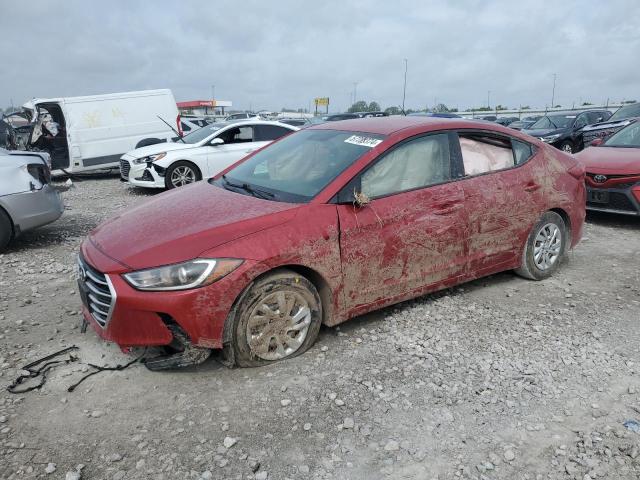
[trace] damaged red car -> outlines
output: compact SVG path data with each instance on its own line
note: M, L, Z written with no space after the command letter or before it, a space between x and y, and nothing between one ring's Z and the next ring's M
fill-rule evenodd
M580 241L585 213L585 168L568 155L522 133L494 124L457 119L397 117L348 120L315 126L287 136L249 156L212 179L163 194L97 227L82 244L79 259L79 281L84 317L104 339L126 346L168 346L170 353L151 362L150 369L199 363L214 349L223 349L228 363L240 366L259 366L301 354L314 343L321 324L332 326L372 310L501 271L513 270L528 278L540 281L556 271L566 251Z

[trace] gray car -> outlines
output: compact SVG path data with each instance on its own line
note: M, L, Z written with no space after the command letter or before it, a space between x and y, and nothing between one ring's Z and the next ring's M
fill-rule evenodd
M8 151L0 148L0 253L4 250L11 240L17 237L24 232L52 222L59 218L63 212L64 208L60 195L50 184L50 161L48 153L40 152Z

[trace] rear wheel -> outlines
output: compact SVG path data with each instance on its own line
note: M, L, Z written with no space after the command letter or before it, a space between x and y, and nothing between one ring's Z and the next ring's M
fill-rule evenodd
M516 273L526 278L534 280L541 280L549 277L556 271L565 255L569 238L567 227L561 216L554 212L546 212L531 231L524 249L521 267L517 269Z
M318 292L312 283L304 277L292 271L282 270L261 278L253 284L243 293L231 315L231 344L224 347L233 350L226 355L234 359L236 365L243 367L261 366L302 354L316 341L322 318L322 305Z
M165 176L165 188L170 189L187 185L203 179L200 171L196 165L188 161L178 161L170 166L167 170Z
M8 245L12 238L13 234L13 225L11 220L4 210L0 208L0 252L2 252Z

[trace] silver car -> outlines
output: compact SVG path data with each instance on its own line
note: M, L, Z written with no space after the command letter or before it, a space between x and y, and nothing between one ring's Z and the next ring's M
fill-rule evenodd
M24 232L52 222L59 218L63 212L64 206L59 194L50 184L50 159L48 153L40 152L8 151L0 148L0 253L4 250L11 240L17 237Z

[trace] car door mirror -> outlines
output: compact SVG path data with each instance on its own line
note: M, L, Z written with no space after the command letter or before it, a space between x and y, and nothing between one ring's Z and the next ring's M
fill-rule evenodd
M213 139L212 139L209 144L211 146L216 146L221 145L225 143L223 139L218 137L217 137Z
M592 146L596 147L602 144L604 140L602 139L604 138L596 138L590 142L590 146Z

